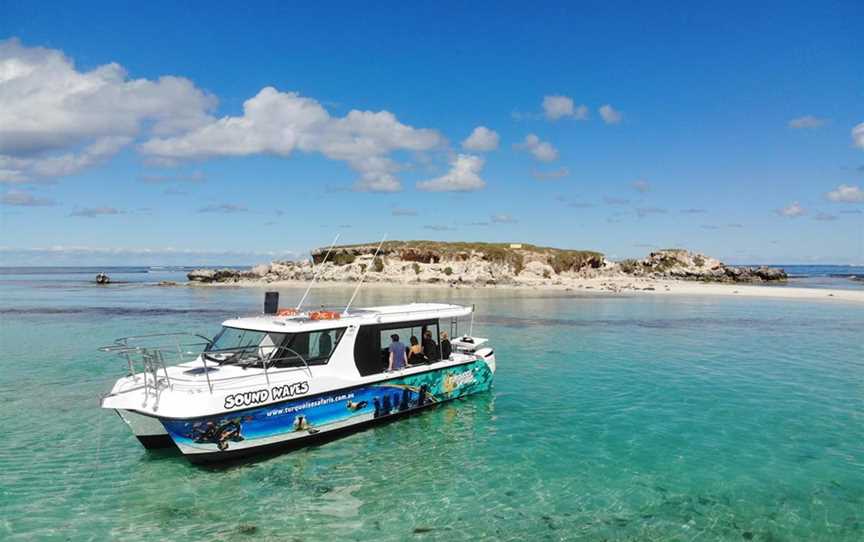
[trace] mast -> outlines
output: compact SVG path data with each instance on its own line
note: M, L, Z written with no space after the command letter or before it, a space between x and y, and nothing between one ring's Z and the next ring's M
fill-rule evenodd
M371 264L363 273L360 280L342 314L347 316L348 311L365 279L367 273L372 266ZM373 266L383 244L387 237L387 234L385 234L379 244L373 256Z
M313 278L297 305L296 310L298 311L300 310L312 287L317 280L318 276L322 269L340 236L340 233L337 233L326 254L324 258L318 268L314 273ZM314 264L314 258L313 261Z

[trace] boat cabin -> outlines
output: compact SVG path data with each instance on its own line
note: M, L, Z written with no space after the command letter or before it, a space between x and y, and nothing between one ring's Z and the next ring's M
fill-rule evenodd
M245 369L261 369L268 371L290 368L304 368L318 374L337 374L344 377L364 377L385 372L388 368L391 336L395 334L408 349L414 337L423 352L423 357L410 358L409 367L439 362L458 354L463 349L441 344L441 332L446 331L449 336L459 336L459 318L471 315L473 308L448 304L416 303L406 305L363 308L344 313L328 311L297 312L232 319L224 322L221 330L201 354L201 360L212 369L235 366Z

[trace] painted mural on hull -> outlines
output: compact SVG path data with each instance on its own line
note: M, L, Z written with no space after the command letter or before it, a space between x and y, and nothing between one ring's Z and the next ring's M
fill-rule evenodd
M332 429L337 429L483 391L490 389L493 374L484 361L478 360L471 363L390 380L356 388L271 404L234 413L228 411L217 416L188 420L161 420L168 433L181 450L187 453L200 453L233 450L280 442L312 435Z

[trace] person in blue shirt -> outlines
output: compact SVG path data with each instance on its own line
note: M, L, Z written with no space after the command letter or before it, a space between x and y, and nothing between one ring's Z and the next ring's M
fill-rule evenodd
M406 365L406 348L404 344L400 342L398 333L390 336L392 341L389 347L389 363L388 370L393 371L401 369Z

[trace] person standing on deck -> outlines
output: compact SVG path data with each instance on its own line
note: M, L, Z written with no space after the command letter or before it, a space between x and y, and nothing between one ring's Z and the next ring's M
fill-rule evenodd
M406 348L404 344L400 342L398 333L390 336L392 341L389 347L389 361L388 370L393 371L401 369L406 365Z
M452 346L447 332L441 332L441 340L440 342L442 359L447 360L449 359L452 352Z
M423 335L422 350L427 359L431 361L436 361L440 359L437 344L433 338L431 330L426 329Z

